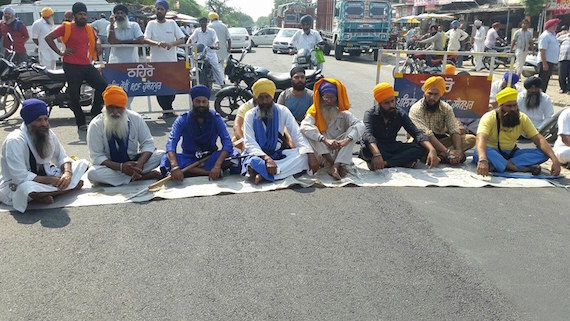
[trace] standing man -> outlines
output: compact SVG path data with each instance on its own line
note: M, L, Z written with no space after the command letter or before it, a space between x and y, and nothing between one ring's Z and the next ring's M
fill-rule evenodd
M190 37L187 43L194 43L201 44L205 46L206 54L207 59L209 60L213 70L214 82L220 86L224 84L224 75L221 66L218 61L218 57L215 50L220 51L220 43L215 30L207 26L207 18L201 17L199 20L200 28L196 29Z
M543 80L542 91L545 93L551 76L553 67L558 63L560 47L559 43L555 36L555 32L560 20L558 19L550 19L545 23L543 32L538 39L538 46L539 52L537 61L539 68L539 77Z
M566 93L570 92L570 34L566 33L562 35L557 38L562 41L560 45L559 62L559 87L560 85L559 93Z
M101 112L102 104L103 103L102 94L107 85L100 73L92 64L92 60L96 60L98 54L101 50L100 43L98 43L96 33L87 22L87 6L81 2L77 2L72 5L72 10L74 17L74 22L65 22L52 31L45 37L45 41L54 52L63 57L63 68L66 76L70 98L70 107L74 114L79 131L87 131L87 125L85 115L80 104L80 94L81 86L85 80L91 87L95 89L91 111L91 115L95 116ZM55 39L61 37L66 49L62 52L55 43Z
M64 17L62 23L65 22L72 22L73 20L73 12L69 10L67 10L66 12L65 10Z
M313 91L305 87L306 83L305 70L301 67L295 67L290 71L292 87L288 88L282 92L279 96L277 103L286 106L291 112L299 125L303 120L308 109L313 103Z
M28 99L23 102L20 114L24 121L19 128L12 131L2 145L0 157L0 201L5 204L10 205L20 212L25 212L29 199L40 203L49 204L54 203L54 197L82 187L84 182L80 180L89 165L86 160L74 161L66 155L65 151L54 132L50 130L48 110L46 103L38 99Z
M215 30L219 43L219 48L216 52L218 58L218 62L220 66L220 70L223 70L225 62L231 52L231 36L228 29L226 25L221 22L217 13L211 11L208 16L210 21L209 27Z
M517 74L522 74L523 69L527 55L528 55L529 49L532 43L532 35L528 29L529 23L527 19L523 19L521 23L521 28L514 33L510 49L510 52L513 52L513 48L515 53L517 65L516 70Z
M486 29L482 26L482 22L479 20L474 20L474 28L472 32L473 44L473 48L475 53L481 53L485 51L485 47ZM475 65L473 71L479 71L484 68L483 57L480 55L475 54L474 61L475 59Z
M303 30L298 30L291 39L291 43L294 48L298 51L301 49L311 50L315 48L316 44L320 46L321 50L324 50L324 45L319 45L323 40L318 31L312 29L313 23L313 19L310 15L306 15L300 18L300 22ZM311 58L318 69L323 70L323 62L317 65L316 62L315 54L313 51L311 54ZM295 66L296 59L294 58L293 62L293 66ZM293 54L292 49L289 53Z
M460 24L458 20L454 20L451 24L452 29L448 30L446 34L449 39L448 44L447 51L459 51L461 48L461 43L470 36L466 32L459 28L459 24ZM459 54L458 60L458 64L457 62L458 67L462 67L463 60L463 56Z
M11 7L6 7L3 11L3 19L0 23L0 35L2 38L4 49L11 49L15 51L15 55L13 59L14 63L18 64L27 60L28 56L26 51L25 44L29 37L28 30L24 23L15 16L15 10ZM11 42L7 36L9 32L13 40Z
M108 39L107 41L108 33L107 31L110 24L110 22L106 19L106 15L103 13L100 14L100 19L97 20L91 23L91 25L97 32L98 37L101 44L108 44ZM109 56L109 52L110 48L105 48L104 51L103 57L106 62L108 62Z
M51 32L54 28L54 17L53 19L54 11L49 7L44 7L41 11L41 18L35 21L32 26L32 40L38 47L39 64L45 66L50 70L56 69L56 61L60 58L48 45L45 40L45 36Z
M486 51L490 49L494 49L496 46L497 39L499 39L498 31L502 25L498 22L492 23L492 27L487 33L485 41L485 45Z
M145 39L145 43L151 45L150 52L150 62L177 62L176 46L184 44L185 36L174 20L166 20L166 14L169 8L169 3L165 0L157 0L155 6L157 19L149 21L146 27L144 35ZM158 103L165 113L159 118L168 118L178 116L172 112L173 108L172 104L175 99L176 95L166 95L164 96L156 96Z
M144 36L138 23L128 21L128 9L125 5L119 4L113 8L113 14L110 18L110 23L107 30L108 32L108 42L111 44L144 44ZM109 63L135 63L139 62L138 47L112 47L110 51L109 58ZM126 107L129 110L134 97L129 97Z

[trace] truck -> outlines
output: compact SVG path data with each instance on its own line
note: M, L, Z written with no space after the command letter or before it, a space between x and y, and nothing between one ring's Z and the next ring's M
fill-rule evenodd
M315 12L315 7L311 0L299 0L281 5L280 4L275 12L275 26L281 28L301 28L300 18L305 15L309 15L314 16Z
M375 62L378 58L378 49L383 48L388 41L391 28L391 5L389 1L383 0L363 0L359 1L349 0L317 0L316 23L316 31L317 29L326 43L324 53L328 55L333 48L336 60L342 60L344 52L348 52L352 56L358 56L362 53L372 52Z

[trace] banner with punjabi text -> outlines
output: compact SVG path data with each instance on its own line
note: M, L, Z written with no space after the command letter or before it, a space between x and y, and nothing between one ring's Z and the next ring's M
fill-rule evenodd
M489 99L491 84L491 79L487 76L457 75L440 75L445 79L446 85L446 92L441 99L447 102L453 107L456 117L461 118L479 118L489 110ZM424 93L422 87L426 79L435 75L427 74L396 74L394 88L397 93L396 104L399 107L407 111L417 101L424 97Z
M190 74L185 61L179 62L132 63L116 63L105 64L101 69L103 77L108 83L122 87L127 93L128 97L137 96L154 96L173 95L177 94L188 93L190 88Z

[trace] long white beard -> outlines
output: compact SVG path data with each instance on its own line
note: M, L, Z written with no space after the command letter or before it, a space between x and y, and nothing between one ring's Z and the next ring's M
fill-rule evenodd
M328 126L329 125L335 120L338 115L339 112L337 106L322 105L321 110L322 114L323 112L323 116Z
M43 159L49 157L53 154L55 147L53 140L51 138L49 131L43 132L36 130L30 126L28 126L28 130L32 143L33 143L39 157Z
M122 29L123 30L128 28L129 26L129 21L125 19L121 21L119 20L116 21L116 25L118 29Z
M128 134L128 117L126 109L119 118L113 118L104 107L102 111L104 119L104 126L105 132L108 138L113 136L120 140L126 139Z
M54 24L54 20L53 16L49 18L45 21L51 26L55 25Z

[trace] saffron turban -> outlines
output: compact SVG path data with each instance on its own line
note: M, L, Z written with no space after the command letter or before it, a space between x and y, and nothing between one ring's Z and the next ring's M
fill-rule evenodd
M49 7L44 7L41 11L41 17L43 18L47 18L53 15L54 13L53 9Z
M211 93L210 89L206 86L204 85L195 85L197 86L193 86L190 91L191 98L194 99L198 97L205 97L208 99L210 99Z
M23 101L21 110L20 114L26 125L30 124L41 116L48 115L48 111L46 103L44 101L37 99L33 98L29 99Z
M128 98L126 93L121 87L114 85L109 85L102 94L105 106L113 106L122 108L126 108Z
M517 84L520 78L517 73L512 73L511 80L511 84ZM504 75L504 81L508 83L509 74L511 73L507 72Z
M441 96L442 95L446 92L445 91L446 87L444 79L440 76L432 76L425 81L423 88L424 88L424 92L427 93L430 89L434 88L438 90Z
M83 12L87 13L87 8L85 4L81 2L75 2L72 7L72 11L73 15L74 15L80 12Z
M257 80L252 87L253 92L254 96L257 100L260 94L264 93L268 94L272 97L274 97L276 89L276 87L274 83L270 80L266 78L262 78L258 80Z
M8 13L14 15L15 15L15 10L11 7L5 7L3 11L3 13Z
M549 29L554 26L558 25L560 22L560 20L556 18L546 21L544 27L545 30Z
M374 97L377 102L380 103L389 98L395 96L395 92L391 84L384 82L376 85L373 90Z
M534 76L527 78L524 83L524 84L525 89L528 89L534 86L535 87L541 88L542 86L542 82L541 78Z
M169 9L169 5L167 1L165 0L157 0L155 4L155 8L159 6L162 6L167 12Z
M215 12L210 12L208 15L208 17L210 21L217 20L219 19L219 15Z
M497 93L496 100L499 106L503 105L505 103L512 101L517 101L517 97L518 93L516 89L509 87L506 88Z
M340 81L333 78L322 78L315 83L313 92L318 92L322 95L320 89L322 85L328 84L336 86L337 96L337 105L339 111L344 111L349 109L350 105L347 94L346 87ZM320 99L317 98L313 100L313 105L307 110L307 114L309 114L315 118L315 123L320 132L321 133L325 132L327 128L326 120L322 114L320 106Z
M445 68L445 75L455 75L456 71L456 67L455 66L451 64L447 64Z
M323 82L319 88L319 93L321 96L327 94L332 94L336 96L338 93L337 86L329 82Z

